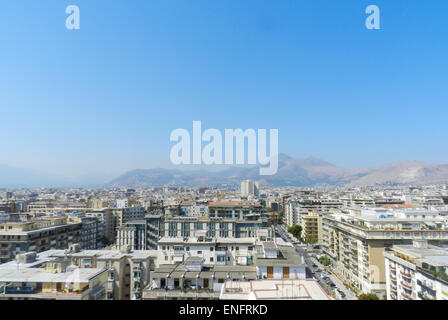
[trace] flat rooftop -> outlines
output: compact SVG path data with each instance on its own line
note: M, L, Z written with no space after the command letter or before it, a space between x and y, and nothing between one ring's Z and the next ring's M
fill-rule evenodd
M51 273L42 268L2 268L0 271L0 282L15 282L38 283L48 283L75 282L80 283L89 282L93 278L102 273L108 271L101 268L78 268L72 271L59 273Z
M303 280L267 280L235 281L226 281L223 286L220 297L223 300L332 300L319 285L315 279L305 279Z
M277 258L272 258L256 257L255 262L255 266L271 266L275 265L286 266L306 266L302 260L302 256L297 253L294 247L284 246L278 248L281 254L281 256Z

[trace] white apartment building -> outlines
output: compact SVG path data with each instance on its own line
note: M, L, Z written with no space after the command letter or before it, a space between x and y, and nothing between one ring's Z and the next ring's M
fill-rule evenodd
M386 276L387 300L448 300L448 249L436 246L430 245L424 240L417 240L411 245L395 245L389 250L384 252Z
M120 209L125 208L129 207L128 206L128 199L118 199L116 202L116 207Z
M197 257L203 259L205 265L240 265L244 266L253 264L256 251L255 245L256 243L256 238L214 238L196 237L185 238L179 237L175 238L169 237L162 237L158 243L158 264L171 264L182 263L191 257Z
M332 260L336 272L346 280L362 292L369 293L376 293L381 296L386 293L386 275L383 252L387 248L397 245L411 244L413 240L428 240L430 244L439 245L448 244L448 230L446 220L435 211L415 209L390 209L380 208L366 209L344 209L338 213L323 215L322 226L323 249Z
M258 182L255 182L250 180L246 180L241 182L241 196L244 197L252 196L257 197L259 194L259 187Z

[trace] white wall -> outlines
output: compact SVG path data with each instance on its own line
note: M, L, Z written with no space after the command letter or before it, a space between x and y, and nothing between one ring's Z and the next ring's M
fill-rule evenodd
M297 267L290 267L289 274L289 279L304 279L306 278L306 274L305 267L299 266L295 266ZM283 279L283 266L274 266L273 270L273 274L274 278L272 279ZM260 266L258 267L257 268L257 274L260 279L267 278L267 267L265 266Z

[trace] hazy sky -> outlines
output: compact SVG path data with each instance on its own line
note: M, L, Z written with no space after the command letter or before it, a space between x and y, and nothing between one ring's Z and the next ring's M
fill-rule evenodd
M397 160L416 160L438 163L448 163L447 137L448 133L448 1L379 0L306 0L157 0L69 0L24 0L0 2L0 137L0 164L38 169L71 176L92 173L121 173L130 169L169 165L170 134L173 129L185 128L191 131L193 120L201 120L204 128L279 128L279 151L295 157L315 156L348 168L373 166ZM73 3L81 10L81 30L68 31L65 26L65 8ZM365 9L371 3L381 8L381 30L367 30Z

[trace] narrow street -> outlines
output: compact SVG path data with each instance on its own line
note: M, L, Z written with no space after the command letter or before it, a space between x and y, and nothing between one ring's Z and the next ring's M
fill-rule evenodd
M295 246L297 252L304 257L305 262L307 266L306 269L307 278L315 278L323 289L330 295L336 288L341 291L346 295L342 300L357 300L357 298L354 294L350 289L345 287L340 279L333 274L329 272L324 271L325 267L316 259L309 254L306 249L308 247L301 244L297 244L298 240L294 237L282 227L277 227L276 232L276 236L281 238L285 241L291 243ZM321 277L327 276L335 286L334 288L331 288L327 282Z

